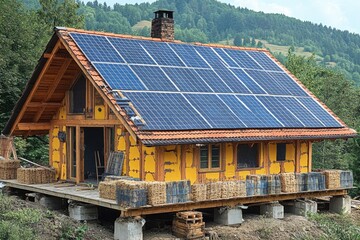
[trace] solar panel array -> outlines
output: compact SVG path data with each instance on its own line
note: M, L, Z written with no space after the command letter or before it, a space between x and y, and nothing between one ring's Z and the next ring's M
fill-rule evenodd
M120 38L78 33L69 33L82 51L112 89L121 91L124 96L129 99L145 122L142 130L174 130L197 129L236 129L259 128L309 128L342 127L342 125L315 100L265 52L259 51L250 51L175 43Z

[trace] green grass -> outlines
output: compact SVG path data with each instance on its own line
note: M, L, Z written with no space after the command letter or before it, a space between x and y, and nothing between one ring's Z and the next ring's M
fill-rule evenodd
M151 22L149 21L144 20L142 21L141 21L137 23L133 26L132 25L132 30L140 30L144 28L145 27L151 28Z

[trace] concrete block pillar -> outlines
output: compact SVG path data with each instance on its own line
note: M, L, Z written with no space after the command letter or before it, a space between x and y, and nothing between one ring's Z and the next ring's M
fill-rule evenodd
M317 202L310 200L296 200L293 206L290 208L290 212L297 215L306 216L310 213L317 213Z
M214 211L214 222L224 225L232 225L241 224L244 220L243 221L242 209L238 207L234 208L215 208Z
M351 197L347 195L345 196L335 196L330 199L329 208L330 211L335 213L344 214L350 214L351 212Z
M142 217L128 218L121 218L121 217L117 219L116 220L114 224L114 239L117 240L142 240L143 238L143 233L142 228L145 224L145 219L141 218Z
M97 206L90 204L78 202L71 201L69 204L68 208L69 212L69 216L73 219L79 221L97 220L98 218L98 210Z
M40 194L35 194L35 198L34 196L35 202L36 202L40 204L42 206L48 209L53 210L58 210L63 208L64 204L63 199L61 198L51 196Z
M266 217L278 219L283 219L284 217L284 206L280 204L277 202L273 202L273 203L261 205L260 208L260 213L261 215L265 215Z

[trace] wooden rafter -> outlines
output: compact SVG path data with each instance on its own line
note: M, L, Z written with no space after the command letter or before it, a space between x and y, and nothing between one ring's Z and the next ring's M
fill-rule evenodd
M61 43L59 40L56 45L54 47L51 53L51 55L48 59L46 63L38 77L31 91L26 100L11 129L10 134L11 135L17 127L17 126L24 115L27 107L31 100L39 85L41 81L41 80L51 64L56 52L59 48L61 44Z
M62 103L58 103L48 102L44 103L46 102L31 102L27 104L27 107L41 108L42 107L61 107L62 105Z
M23 131L42 130L50 130L51 124L49 123L18 123L17 126L17 130Z

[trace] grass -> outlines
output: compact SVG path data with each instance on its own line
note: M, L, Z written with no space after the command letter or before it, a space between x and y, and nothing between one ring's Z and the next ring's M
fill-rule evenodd
M140 30L144 28L145 27L149 27L150 29L151 25L151 22L149 21L144 20L142 21L141 21L132 26L132 30Z

